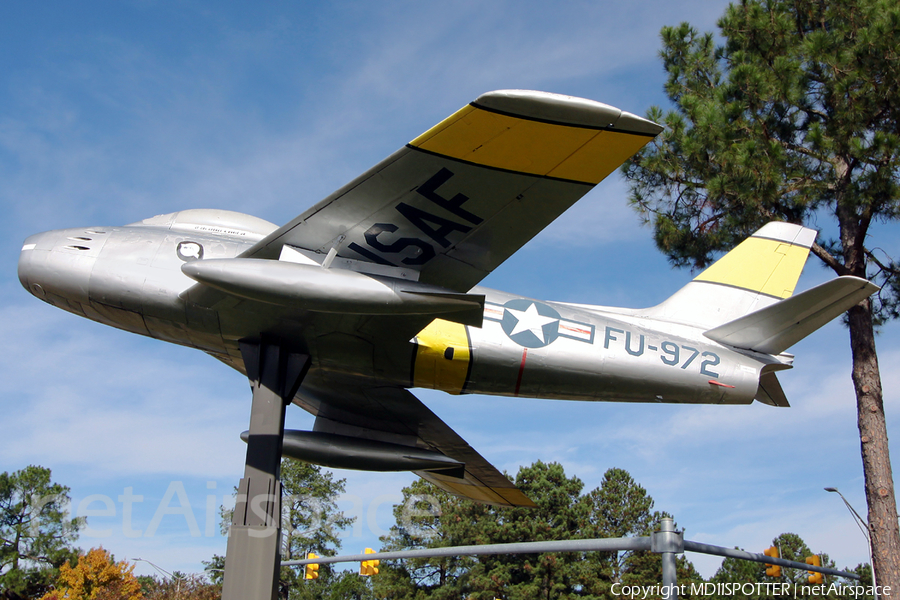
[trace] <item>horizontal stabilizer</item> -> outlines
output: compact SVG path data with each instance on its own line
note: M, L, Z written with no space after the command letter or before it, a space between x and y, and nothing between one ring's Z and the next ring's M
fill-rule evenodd
M706 337L720 343L768 354L779 354L881 288L864 279L844 275L794 296L704 332Z

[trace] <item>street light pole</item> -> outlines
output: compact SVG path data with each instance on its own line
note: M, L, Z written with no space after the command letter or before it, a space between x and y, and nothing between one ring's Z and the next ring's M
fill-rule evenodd
M176 598L180 598L180 588L181 578L177 577L173 574L160 567L154 563L148 560L140 558L135 558L131 559L136 562L138 561L146 563L150 565L159 572L167 576L176 582Z
M836 487L826 487L823 489L827 492L837 493L853 516L856 523L866 539L867 543L870 560L870 567L872 575L873 585L873 593L875 600L878 600L876 575L875 574L871 537L871 533L868 524L852 506Z

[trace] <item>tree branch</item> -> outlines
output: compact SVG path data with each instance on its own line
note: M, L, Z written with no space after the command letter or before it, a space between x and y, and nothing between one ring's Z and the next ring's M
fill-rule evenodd
M864 248L864 252L870 261L877 265L880 271L890 273L896 275L898 271L894 268L890 266L884 265L875 255L870 249Z
M840 276L849 275L852 273L830 253L816 242L814 242L810 249L812 253L822 260L825 264Z

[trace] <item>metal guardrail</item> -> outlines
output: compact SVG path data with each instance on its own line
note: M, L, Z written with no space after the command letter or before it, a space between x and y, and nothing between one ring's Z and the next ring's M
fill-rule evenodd
M685 540L683 548L687 551L722 556L798 569L809 571L820 572L827 575L833 575L855 580L861 580L858 574L823 567L819 567L799 562L752 553L736 549L731 549Z
M654 533L650 536L514 543L459 546L383 552L283 561L281 566L300 566L310 564L329 564L333 563L461 556L511 554L529 554L558 552L648 551L662 555L662 585L663 599L670 600L677 597L675 555L686 551L733 558L837 576L853 580L861 580L857 574L744 551L691 541L683 539L683 533L675 531L673 519L665 518L661 524L661 531Z
M636 537L634 538L616 538L494 544L444 547L335 556L331 557L318 557L314 559L306 559L283 561L281 566L300 566L308 564L323 564L347 562L359 562L371 560L387 560L457 556L512 554L525 554L555 552L616 551L651 550L651 537Z
M302 566L308 564L329 564L347 562L359 562L371 560L388 560L458 556L511 554L530 554L556 552L625 551L651 551L651 537L636 537L632 538L612 538L558 541L459 546L428 549L380 552L283 561L281 566ZM857 580L861 579L857 574L738 550L702 543L684 540L684 551L728 557L810 571Z

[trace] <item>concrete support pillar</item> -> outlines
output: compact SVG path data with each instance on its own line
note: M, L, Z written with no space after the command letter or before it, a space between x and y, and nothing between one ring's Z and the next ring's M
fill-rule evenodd
M227 545L223 592L223 600L274 600L277 596L280 565L281 525L281 499L280 466L286 406L292 401L309 366L310 356L292 352L278 340L263 338L259 341L241 341L240 347L252 392L252 406L244 476L240 482Z

